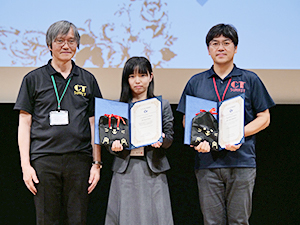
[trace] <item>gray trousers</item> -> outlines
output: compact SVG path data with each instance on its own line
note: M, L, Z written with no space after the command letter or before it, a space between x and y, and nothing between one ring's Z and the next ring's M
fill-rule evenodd
M254 187L256 175L256 168L218 168L216 169L201 169L195 171L198 185L200 204L203 215L205 225L230 225L241 224L245 225L249 224L249 220L252 208L252 195Z

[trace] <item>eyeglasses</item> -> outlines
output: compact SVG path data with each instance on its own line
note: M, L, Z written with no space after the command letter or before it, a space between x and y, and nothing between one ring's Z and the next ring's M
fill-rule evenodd
M63 39L56 39L54 42L61 47L65 45L65 43L67 43L69 47L75 47L77 45L77 41L74 39L65 40Z
M233 42L228 40L228 41L219 42L217 41L212 41L210 42L210 46L215 49L219 48L221 44L224 48L228 48Z

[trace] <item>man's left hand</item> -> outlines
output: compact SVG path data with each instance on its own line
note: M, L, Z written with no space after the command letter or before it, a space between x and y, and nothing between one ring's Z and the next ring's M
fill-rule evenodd
M100 179L100 166L95 164L96 165L92 165L90 172L89 182L90 186L88 188L88 194L90 194L95 188L97 184Z
M225 144L225 149L231 151L237 151L241 146L241 144L235 145L227 144L226 146Z

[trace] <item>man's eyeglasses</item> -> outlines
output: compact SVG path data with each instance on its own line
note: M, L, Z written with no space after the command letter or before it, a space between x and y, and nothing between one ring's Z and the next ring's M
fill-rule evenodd
M77 46L77 43L75 39L63 40L65 39L56 39L54 42L61 47L65 45L67 43L69 47L73 47Z
M224 48L228 48L233 42L228 40L228 41L219 42L217 41L212 41L210 42L210 46L215 49L219 48L221 44Z

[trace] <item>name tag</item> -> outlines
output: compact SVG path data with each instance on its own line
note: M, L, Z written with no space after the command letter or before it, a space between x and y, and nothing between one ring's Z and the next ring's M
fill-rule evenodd
M68 111L64 110L59 110L61 111L51 111L49 114L50 124L51 126L60 125L67 125L69 124Z
M144 147L140 147L138 148L132 149L130 155L131 156L144 156Z

